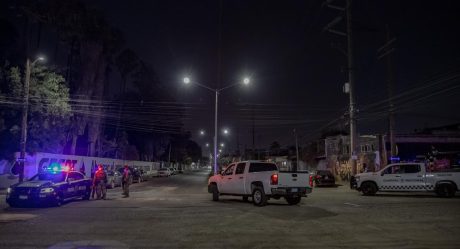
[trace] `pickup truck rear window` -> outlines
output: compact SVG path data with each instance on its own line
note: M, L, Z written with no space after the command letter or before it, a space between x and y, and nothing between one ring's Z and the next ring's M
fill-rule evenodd
M271 163L250 163L249 172L249 173L254 172L272 171L277 171L278 169L276 165Z

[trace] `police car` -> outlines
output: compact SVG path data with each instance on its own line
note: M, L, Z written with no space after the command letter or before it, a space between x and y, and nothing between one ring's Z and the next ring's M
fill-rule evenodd
M79 172L73 170L68 167L57 165L53 165L24 182L12 185L7 189L6 202L12 207L27 205L51 205L60 206L66 200L77 198L82 198L86 200L90 199L92 181Z
M377 172L372 172L357 174L351 182L351 188L354 188L363 193L363 195L375 195L377 191L386 192L433 192L442 197L453 197L460 189L460 172L454 169L440 171L436 172L428 169L428 165L424 163L394 163Z

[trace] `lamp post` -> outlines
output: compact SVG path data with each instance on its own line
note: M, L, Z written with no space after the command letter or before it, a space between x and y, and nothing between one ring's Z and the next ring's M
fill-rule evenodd
M235 86L239 84L240 83L235 83L219 89L214 89L207 86L191 80L188 76L183 78L183 83L187 84L191 83L211 91L215 93L215 107L214 128L214 144L213 148L214 152L213 156L214 170L214 174L216 175L218 171L217 163L218 151L217 147L218 147L217 143L218 135L217 129L218 123L218 99L220 92ZM248 85L250 83L250 79L247 77L245 77L242 82L244 85Z
M44 57L39 57L31 63L29 58L27 58L26 63L26 67L24 87L23 106L21 126L21 130L20 151L20 156L19 161L20 159L19 176L19 182L23 182L24 178L24 168L26 152L27 132L28 109L29 101L29 91L30 79L31 71L34 65L39 61L44 61Z

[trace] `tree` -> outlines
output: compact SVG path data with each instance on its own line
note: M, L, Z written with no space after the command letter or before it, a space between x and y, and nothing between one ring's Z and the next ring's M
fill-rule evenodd
M65 135L69 125L69 119L71 115L71 108L69 104L69 90L62 75L57 73L52 70L42 66L36 65L32 68L29 93L28 143L27 141L27 151L31 152L38 151L56 153L62 153L66 139ZM1 80L7 84L6 94L10 100L10 111L2 111L3 123L3 128L0 132L1 140L8 139L8 144L0 144L0 149L4 152L10 154L18 150L19 146L20 128L20 119L23 91L24 74L20 67L7 67L2 70L6 77Z

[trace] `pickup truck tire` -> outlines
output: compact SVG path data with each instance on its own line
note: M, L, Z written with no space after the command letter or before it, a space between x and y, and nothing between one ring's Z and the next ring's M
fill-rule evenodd
M301 199L301 196L286 196L285 198L289 205L295 205L299 203L300 203Z
M441 184L437 186L435 190L436 194L441 197L453 197L455 194L455 190L453 185L449 184Z
M377 186L372 182L363 182L361 186L361 190L363 194L363 195L368 196L374 196L377 191Z
M218 189L216 185L212 185L212 200L215 201L219 201L219 194Z
M253 190L252 195L252 197L254 205L259 206L265 206L267 203L267 198L264 192L263 188L259 187L255 187Z

